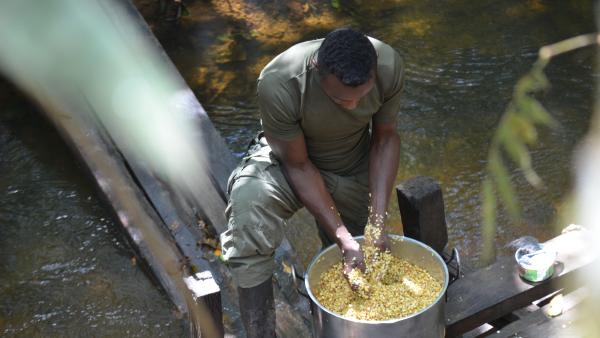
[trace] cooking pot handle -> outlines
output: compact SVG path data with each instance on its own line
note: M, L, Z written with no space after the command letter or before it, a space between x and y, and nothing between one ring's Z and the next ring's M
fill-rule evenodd
M444 260L448 268L449 274L449 286L453 284L457 280L461 277L461 263L460 256L459 252L457 248L453 248L450 257ZM453 270L454 267L455 273Z
M447 259L443 259L448 268L449 274L449 280L448 287L445 293L446 303L448 300L448 288L456 281L461 277L461 265L460 256L459 252L457 248L453 248L450 257ZM454 268L455 272L452 271L452 265Z

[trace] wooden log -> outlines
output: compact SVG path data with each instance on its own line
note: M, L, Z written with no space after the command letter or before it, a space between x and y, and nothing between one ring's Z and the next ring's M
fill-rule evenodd
M214 323L206 320L208 312L202 300L198 302L198 308L191 308L190 297L189 289L183 281L187 274L181 268L184 258L165 228L158 214L130 174L125 162L110 140L103 136L102 129L94 128L90 112L81 112L77 114L69 114L64 111L57 112L47 111L47 115L57 128L67 143L82 160L90 171L126 232L131 243L142 259L141 261L148 265L153 274L181 312L190 316L189 321L198 326L192 328L211 336L220 330ZM194 322L201 317L205 317L200 322Z
M203 251L199 244L206 235L199 230L198 221L192 211L179 204L170 191L169 187L164 185L145 168L134 162L127 162L130 166L131 173L142 188L147 198L162 221L162 226L169 231L170 236L182 254L182 268L187 270L189 276L185 277L185 283L192 292L196 300L205 303L220 333L224 334L221 294L221 288L217 285L215 273L219 273L219 265L211 264L205 260Z
M490 322L566 286L576 283L575 274L579 269L590 264L596 259L587 239L589 235L587 231L581 230L564 233L547 242L557 250L557 270L552 278L540 283L529 283L521 279L518 274L517 265L513 257L500 258L497 262L485 268L468 275L457 281L448 288L448 302L446 308L447 337L456 337L485 323Z
M396 187L399 208L402 220L404 235L425 243L441 254L446 246L448 239L447 230L442 192L439 184L432 178L423 176L420 176L409 179Z
M157 53L162 56L162 64L178 83L179 88L174 92L171 104L175 107L174 111L182 111L187 124L191 126L192 134L192 141L198 151L197 155L203 157L203 165L200 172L194 173L196 179L188 181L190 185L186 192L170 187L161 186L162 191L171 195L167 199L172 201L173 206L187 226L195 223L200 218L219 233L223 232L227 223L224 214L227 201L227 195L226 186L228 177L238 162L229 149L224 140L215 128L206 112L193 93L152 32L141 15L130 1L125 1L124 4L127 10L128 18L134 21L140 34L152 43ZM158 177L154 173L149 173L154 180ZM134 154L126 154L126 158L132 158ZM163 198L162 202L168 200Z

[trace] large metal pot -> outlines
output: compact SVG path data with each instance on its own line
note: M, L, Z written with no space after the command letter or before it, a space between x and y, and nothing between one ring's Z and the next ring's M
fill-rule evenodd
M341 338L364 337L368 338L391 337L423 337L428 338L445 336L445 297L444 297L449 281L448 271L445 263L438 253L426 245L422 243L404 236L390 235L391 250L392 254L424 269L440 282L443 287L437 298L431 305L419 312L406 317L382 321L368 321L351 319L336 314L323 307L314 296L313 289L318 287L321 275L334 264L339 262L342 258L339 248L333 245L324 250L313 259L307 270L305 277L306 289L310 298L313 320L314 336L318 338ZM354 237L361 245L364 240L364 236Z

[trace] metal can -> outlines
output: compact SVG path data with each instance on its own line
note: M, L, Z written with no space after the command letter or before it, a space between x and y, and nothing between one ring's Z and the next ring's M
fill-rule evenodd
M539 244L535 246L527 246L521 247L516 251L515 258L518 264L519 272L520 276L524 279L531 282L541 282L551 277L555 273L554 265L557 254L553 248L547 245Z

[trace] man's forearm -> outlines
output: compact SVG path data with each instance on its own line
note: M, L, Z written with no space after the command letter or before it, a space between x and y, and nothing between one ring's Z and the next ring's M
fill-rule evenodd
M331 196L327 190L321 174L311 161L307 161L301 164L291 165L283 164L284 173L297 196L307 209L317 220L319 224L331 239L333 239L343 250L345 246L354 244L352 236L348 231L342 221L339 213Z
M338 244L342 250L348 252L358 252L358 243L354 241L342 221L339 213L331 196L327 190L324 182L319 171L310 160L307 153L305 141L303 133L290 140L281 140L270 135L266 131L265 135L270 146L273 152L281 162L284 175L298 198L313 215L328 236Z
M370 209L370 217L382 217L385 215L391 192L397 173L399 162L400 142L400 138L394 130L388 130L384 132L379 132L375 131L373 137L369 155L369 187L371 202Z

